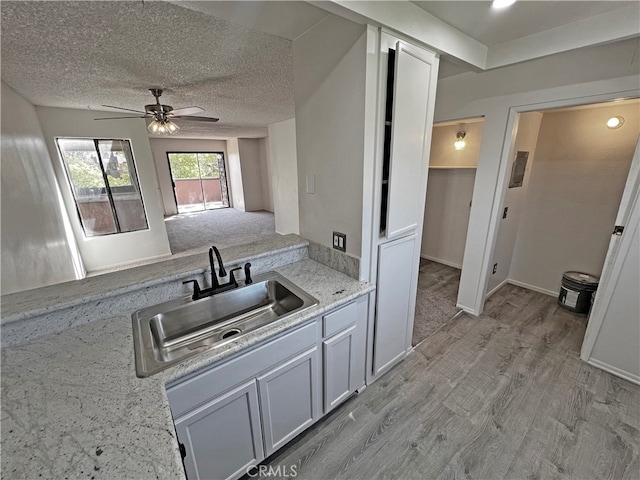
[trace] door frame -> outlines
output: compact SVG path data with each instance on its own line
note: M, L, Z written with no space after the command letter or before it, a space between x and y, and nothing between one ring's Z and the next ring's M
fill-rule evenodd
M180 214L175 188L175 182L171 168L170 157L169 159L170 154L220 154L223 158L224 175L220 175L221 183L223 179L226 187L228 205L224 208L231 208L231 197L229 193L230 191L227 179L228 177L228 172L227 159L224 151L187 151L181 150L179 151L166 151L166 156L173 197L177 214ZM200 174L201 189L202 187L202 178ZM202 211L211 210L204 207ZM203 193L203 206L204 204L204 191Z
M498 169L498 175L494 192L487 239L481 261L481 271L477 285L475 301L472 308L468 308L460 304L458 299L457 306L466 312L476 316L482 313L486 299L494 251L497 244L500 221L502 214L502 207L506 193L506 187L509 176L508 167L517 134L520 113L524 113L610 102L617 100L635 99L640 98L639 90L625 90L627 91L616 92L563 99L509 107L508 115L502 152ZM465 268L466 252L462 267L463 273ZM478 171L483 167L479 163Z

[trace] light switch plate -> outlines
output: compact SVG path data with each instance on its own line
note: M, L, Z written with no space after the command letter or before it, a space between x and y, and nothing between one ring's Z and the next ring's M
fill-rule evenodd
M346 251L346 234L341 233L333 231L333 248L344 252Z
M307 174L306 177L306 193L310 194L314 194L316 193L315 186L315 174Z

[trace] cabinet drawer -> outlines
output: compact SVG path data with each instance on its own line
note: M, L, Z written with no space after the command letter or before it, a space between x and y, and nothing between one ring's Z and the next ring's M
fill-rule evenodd
M323 337L328 337L354 324L358 317L358 309L356 303L353 302L333 312L328 314L323 317Z
M191 377L168 386L167 395L174 419L235 386L240 382L259 375L263 371L286 360L291 357L316 345L317 341L316 321L308 324L236 357L208 369Z

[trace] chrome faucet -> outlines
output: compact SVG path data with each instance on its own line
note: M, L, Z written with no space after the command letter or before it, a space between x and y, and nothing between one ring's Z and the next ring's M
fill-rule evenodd
M210 296L219 293L231 290L238 287L237 279L235 279L234 272L242 269L242 267L238 267L231 270L229 274L229 282L221 284L218 279L218 275L222 278L227 275L219 250L213 245L209 250L209 258L211 274L211 287L206 289L201 289L197 280L188 280L183 282L183 284L193 283L193 292L192 299L196 300ZM218 263L218 274L216 274L214 258L214 253Z

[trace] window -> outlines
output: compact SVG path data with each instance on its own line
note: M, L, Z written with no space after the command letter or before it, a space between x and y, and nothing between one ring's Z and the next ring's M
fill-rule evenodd
M184 213L229 207L229 203L223 152L169 152L167 153L178 213Z
M128 140L109 139L58 138L57 143L74 197L77 210L85 235L89 237L148 229L148 225L138 181L131 146Z

